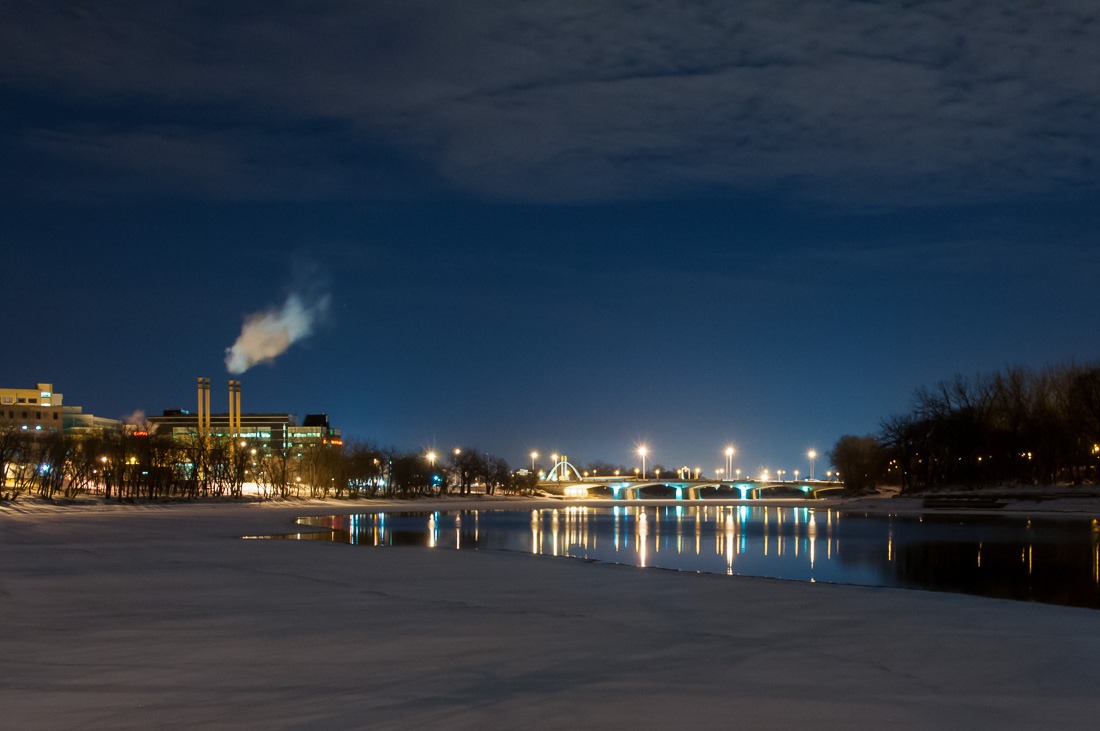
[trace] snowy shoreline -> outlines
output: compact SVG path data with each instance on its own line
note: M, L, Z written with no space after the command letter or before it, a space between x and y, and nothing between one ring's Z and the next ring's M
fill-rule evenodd
M301 516L365 511L560 506L561 501L447 499L442 501L295 501L291 503L190 503L93 506L11 505L0 508L0 696L6 723L18 728L295 727L326 725L381 728L423 726L655 728L706 722L773 728L808 722L827 727L1064 726L1091 724L1100 708L1095 692L1100 641L1100 613L1089 610L925 592L651 571L498 552L392 548L368 550L324 542L243 541L240 536L284 532Z
M47 501L33 496L24 496L16 501L0 501L0 516L85 512L91 514L137 511L188 509L228 510L234 509L283 510L305 510L309 515L365 513L384 511L418 512L428 510L501 509L521 509L570 506L659 505L700 506L731 505L801 507L881 514L949 513L1082 517L1100 518L1100 488L1087 486L1079 489L1044 495L1041 491L1022 489L997 491L1004 504L998 507L967 507L966 502L969 498L981 499L986 492L950 492L916 496L867 496L800 499L711 500L681 501L669 499L614 500L610 499L565 499L548 497L502 496L452 496L403 499L290 498L286 499L223 498L158 500L108 501L96 496L82 496L74 500ZM940 508L926 507L925 497L946 495L962 498L958 505Z

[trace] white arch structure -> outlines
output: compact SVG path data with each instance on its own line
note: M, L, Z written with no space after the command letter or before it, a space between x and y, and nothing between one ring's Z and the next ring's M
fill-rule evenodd
M543 479L547 482L564 482L573 483L582 481L582 477L578 470L570 463L566 460L562 459L549 471Z

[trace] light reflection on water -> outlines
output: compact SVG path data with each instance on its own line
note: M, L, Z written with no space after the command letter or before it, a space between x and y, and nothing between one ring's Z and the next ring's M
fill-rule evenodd
M368 546L418 545L434 548L507 550L650 567L733 575L938 590L1100 608L1100 524L1095 520L1035 520L980 516L870 516L799 507L731 505L635 505L607 507L568 506L524 511L482 510L421 513L374 513L301 519L300 524L329 530L272 537L335 541Z

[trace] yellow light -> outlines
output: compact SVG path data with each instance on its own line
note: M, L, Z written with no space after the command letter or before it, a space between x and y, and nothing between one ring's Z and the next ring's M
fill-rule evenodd
M428 461L433 465L436 460L438 456L435 451L429 451L425 456Z
M731 457L735 455L735 450L733 446L728 446L725 450L725 454L727 457Z

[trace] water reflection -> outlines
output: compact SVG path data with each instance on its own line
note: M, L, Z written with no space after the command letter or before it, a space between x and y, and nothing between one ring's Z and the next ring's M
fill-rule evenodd
M702 505L662 506L645 505L602 507L571 506L523 511L477 511L414 513L378 513L303 519L299 523L324 530L278 537L335 541L368 546L412 545L455 549L488 548L682 570L800 580L931 589L1100 608L1100 523L1096 520L1033 520L978 516L864 516L800 507Z

